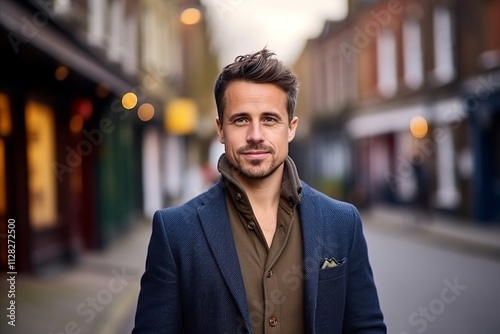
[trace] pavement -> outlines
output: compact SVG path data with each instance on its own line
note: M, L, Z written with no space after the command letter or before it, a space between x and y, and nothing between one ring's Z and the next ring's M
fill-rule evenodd
M131 333L140 284L140 279L144 270L145 261L151 230L151 222L141 222L136 223L107 249L103 251L85 252L76 265L69 267L52 268L40 275L17 274L16 279L16 291L15 295L16 315L15 327L8 324L6 307L8 302L5 288L7 276L4 272L0 277L2 294L0 296L0 333L11 334L112 334Z
M378 204L368 209L360 210L361 217L363 221L365 228L375 228L383 231L387 233L393 233L397 234L401 233L410 234L412 238L416 239L420 242L426 242L431 243L435 246L445 247L456 251L460 251L495 259L500 260L500 222L494 222L482 223L456 217L449 214L434 211L427 215L420 212L415 211L410 208L398 206L382 205Z
M0 332L8 334L12 333L33 334L123 334L130 333L133 327L133 316L135 311L151 228L151 222L138 222L108 249L100 252L88 252L83 254L78 264L70 268L55 269L41 276L16 275L16 327L8 325L6 305L8 301L5 292L0 295L1 309L5 314L0 317L1 321ZM431 220L415 222L413 213L405 209L378 205L370 209L360 211L365 228L378 230L383 233L410 233L418 240L449 247L454 250L470 252L500 259L500 224L488 226L458 220L444 215L434 214ZM3 272L1 276L2 291L5 291L7 275Z

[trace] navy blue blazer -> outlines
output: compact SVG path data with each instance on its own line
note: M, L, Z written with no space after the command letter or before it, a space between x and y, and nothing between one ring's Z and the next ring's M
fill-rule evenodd
M155 213L145 269L142 279L133 333L252 333L243 280L226 208L223 185L220 181L206 192L180 206L160 210ZM366 244L358 211L352 205L329 198L303 183L302 198L298 207L303 235L305 316L307 333L327 334L344 333L385 333L386 329L381 311L368 257ZM336 268L320 269L325 259L333 257L344 262Z

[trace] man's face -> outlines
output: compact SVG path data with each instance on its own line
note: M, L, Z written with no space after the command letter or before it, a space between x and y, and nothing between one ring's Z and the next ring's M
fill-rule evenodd
M288 145L294 137L298 121L297 116L289 123L286 107L286 95L280 88L272 84L260 84L241 81L236 81L229 84L225 93L225 108L222 120L217 119L219 141L225 145L226 156L230 164L238 170L238 176L253 179L257 178L261 179L270 175L279 168L282 170L282 165L288 154Z

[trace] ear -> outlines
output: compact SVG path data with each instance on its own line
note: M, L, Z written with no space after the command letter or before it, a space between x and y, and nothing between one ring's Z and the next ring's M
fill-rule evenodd
M224 144L224 139L223 128L222 123L218 117L216 119L217 133L219 141L222 144Z
M288 141L289 143L294 139L296 131L298 124L298 117L295 116L290 122L289 125Z

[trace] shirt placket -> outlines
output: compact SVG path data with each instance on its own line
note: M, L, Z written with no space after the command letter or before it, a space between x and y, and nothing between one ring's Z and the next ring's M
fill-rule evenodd
M280 208L278 216L278 224L272 244L269 250L265 266L265 270L263 276L263 286L265 310L264 315L265 322L264 329L264 333L268 334L281 333L280 318L281 320L281 306L284 302L283 297L283 292L280 286L279 278L275 271L274 267L279 259L288 238L290 232L291 220L292 220L291 211Z

